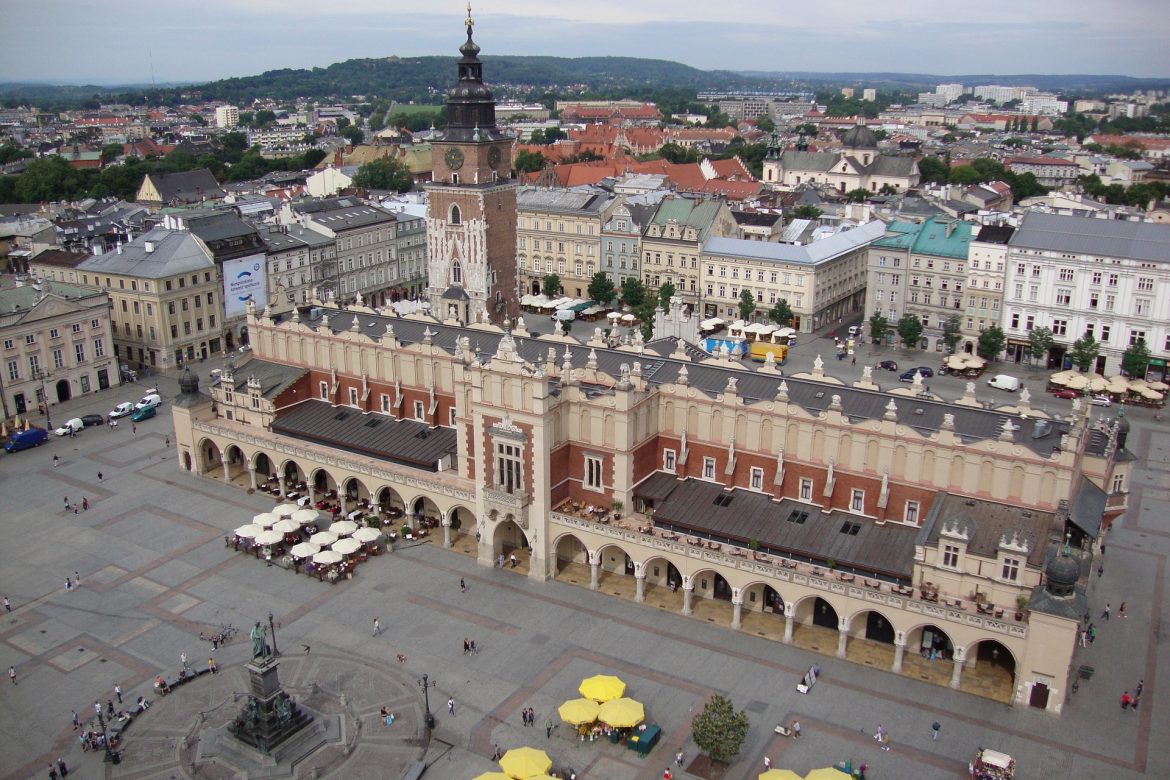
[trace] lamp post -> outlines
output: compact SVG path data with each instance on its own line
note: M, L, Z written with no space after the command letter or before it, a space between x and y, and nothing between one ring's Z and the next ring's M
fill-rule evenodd
M275 636L274 619L273 613L269 612L267 616L270 632L272 639L272 655L276 657L280 655L276 642Z
M429 708L429 688L437 685L437 683L429 680L428 675L424 673L419 683L424 692L424 700L425 714L424 721L428 730L433 730L435 723L435 719Z

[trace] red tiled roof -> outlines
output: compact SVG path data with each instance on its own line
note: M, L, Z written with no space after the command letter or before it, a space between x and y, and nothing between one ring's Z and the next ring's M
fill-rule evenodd
M1066 159L1044 157L1040 157L1020 157L1010 158L1006 161L1009 167L1014 164L1023 165L1040 165L1071 166L1076 164Z

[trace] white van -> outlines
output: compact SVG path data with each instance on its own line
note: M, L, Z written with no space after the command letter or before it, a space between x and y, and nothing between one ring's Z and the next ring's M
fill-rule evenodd
M575 319L576 313L573 309L569 308L564 309L559 309L553 313L551 319L556 322L560 322L571 321Z
M136 410L150 407L156 407L161 404L161 397L156 392L151 394L147 394L141 401L136 404L135 408Z
M1013 376L1000 374L994 376L988 380L989 386L1010 392L1014 392L1019 390L1021 384L1019 379Z
M61 436L73 435L82 431L84 427L83 421L79 418L74 418L67 421L61 426L54 431L56 435Z

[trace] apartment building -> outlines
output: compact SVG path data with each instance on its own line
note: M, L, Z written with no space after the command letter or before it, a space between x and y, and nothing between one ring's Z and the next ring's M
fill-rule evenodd
M398 267L397 288L391 290L391 300L418 298L426 293L428 259L427 252L427 232L425 206L416 211L400 210L395 212L397 223L397 247Z
M1057 188L1074 183L1081 174L1079 166L1076 162L1060 158L1039 156L1041 157L1019 157L1009 158L1006 162L1007 169L1016 174L1032 173L1040 184L1050 188Z
M352 198L336 198L300 204L294 208L299 212L302 226L335 240L336 268L318 281L324 299L354 301L359 295L369 306L384 306L390 299L390 293L398 287L400 277L397 254L397 219L393 213L381 207L369 205Z
M544 275L555 274L560 277L563 295L586 299L588 284L598 269L601 256L601 232L618 200L600 188L584 187L566 190L523 187L517 191L517 263L518 281L521 294L540 294Z
M619 196L602 228L601 237L601 267L619 291L627 278L641 279L641 236L657 209L657 196L648 194L629 197Z
M642 279L649 290L655 291L667 283L673 284L677 292L693 309L699 305L701 293L700 253L705 242L714 237L739 237L738 226L726 201L710 199L696 200L671 195L662 200L642 235Z
M266 247L267 303L275 313L288 311L294 306L303 305L318 297L319 281L334 274L336 263L336 243L332 238L298 224L280 226L261 231L260 236Z
M98 289L42 279L38 284L0 289L0 338L2 342L0 388L4 419L65 401L120 384L120 372L114 356L109 297Z
M1073 343L1088 331L1101 345L1093 370L1109 376L1120 371L1122 354L1141 338L1153 355L1149 374L1160 380L1166 378L1166 364L1170 356L1170 225L1028 212L1009 242L1005 284L1004 324L1009 359L1021 360L1027 348L1029 331L1038 326L1050 327L1057 342L1049 355L1049 362L1061 365Z
M239 123L239 111L238 107L230 105L216 106L215 113L215 121L216 127L225 129L236 127Z
M873 242L868 253L868 278L865 317L880 313L890 321L889 343L895 343L898 337L893 326L904 313L912 313L921 319L924 328L918 347L941 352L945 347L942 337L946 321L951 315L962 314L972 227L970 223L933 217L920 224L896 221L888 225L886 235Z
M703 316L740 318L740 298L744 289L752 292L758 306L748 320L766 320L767 312L781 299L787 301L794 314L792 327L802 332L811 332L822 324L863 307L867 274L867 252L870 244L885 235L885 224L876 220L865 225L842 231L805 245L770 243L738 238L710 238L704 245L700 257L703 277L701 309Z
M1014 231L1010 226L989 225L981 227L969 245L966 304L962 319L962 333L964 340L956 347L957 351L975 353L979 335L989 327L1001 325L1003 307L1004 283L1009 241Z
M218 267L204 245L188 231L156 227L142 236L109 252L91 258L78 266L82 285L99 288L110 295L114 357L131 367L148 367L166 370L196 359L204 359L225 350L224 290Z

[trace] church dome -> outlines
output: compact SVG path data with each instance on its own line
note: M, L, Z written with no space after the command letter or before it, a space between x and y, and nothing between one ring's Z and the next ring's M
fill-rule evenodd
M1046 588L1051 595L1061 597L1074 595L1076 583L1080 575L1080 566L1078 562L1066 553L1062 552L1052 557L1045 568Z
M846 132L843 138L843 147L854 149L876 148L878 140L875 132L864 125L857 125Z
M187 395L194 395L198 393L199 381L197 376L187 367L179 378L178 383L182 394Z

